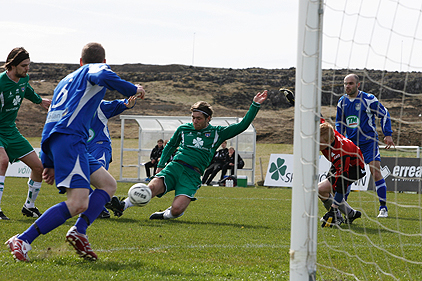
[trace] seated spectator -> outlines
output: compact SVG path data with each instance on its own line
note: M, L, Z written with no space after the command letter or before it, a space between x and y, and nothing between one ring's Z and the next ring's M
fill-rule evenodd
M157 166L161 156L164 146L164 141L161 139L160 138L157 142L157 144L153 149L151 152L150 157L150 161L144 164L145 166L146 174L147 176L146 181L150 181L151 177L151 173L150 168L154 168L153 173L154 176L156 174Z
M212 161L208 168L206 169L204 174L202 178L202 184L210 185L211 182L217 173L222 170L223 167L226 162L227 157L228 153L228 149L226 148L227 144L227 141L224 141L221 145L222 149L221 149L217 151L216 152Z
M232 170L231 171L230 175L234 175L235 161L235 150L233 147L229 147L228 152L226 163L222 168L221 179L223 179L226 174L228 169ZM242 169L244 166L244 162L240 155L238 153L238 158L237 169Z

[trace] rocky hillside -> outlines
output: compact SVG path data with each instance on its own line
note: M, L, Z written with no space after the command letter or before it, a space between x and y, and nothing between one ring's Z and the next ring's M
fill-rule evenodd
M199 100L206 100L212 104L217 117L229 116L242 117L249 106L253 97L258 91L269 90L269 98L263 105L254 123L257 133L257 142L274 143L293 143L294 110L277 90L282 87L294 90L295 82L295 69L264 69L258 68L240 69L210 68L175 65L160 66L156 65L130 64L112 66L113 70L126 80L143 85L147 92L146 100L140 102L126 114L188 116L190 105ZM422 77L421 73L408 73L354 70L360 77L365 77L361 89L376 95L389 110L393 120L394 139L397 145L421 145L422 127L421 107ZM62 78L80 66L75 64L58 64L32 63L30 71L31 84L42 97L51 98L55 86ZM343 78L350 70L324 70L323 75L322 113L326 117L334 119L336 102L343 92ZM20 111L17 123L24 136L40 136L46 113L38 106L25 101ZM120 119L116 117L109 122L113 137L120 137ZM106 99L123 98L120 94L113 92L107 92Z

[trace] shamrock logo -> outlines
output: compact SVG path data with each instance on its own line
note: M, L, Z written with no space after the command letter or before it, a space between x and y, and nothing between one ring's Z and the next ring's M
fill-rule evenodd
M21 97L19 96L15 96L15 98L13 100L13 105L15 106L19 104L21 100Z
M271 179L275 180L276 181L283 176L284 176L286 171L287 167L288 166L284 165L285 161L284 159L278 158L277 157L276 163L274 162L271 163L269 171L271 173Z
M193 143L195 147L200 148L201 148L204 142L203 142L202 138L198 137L197 138L193 140Z

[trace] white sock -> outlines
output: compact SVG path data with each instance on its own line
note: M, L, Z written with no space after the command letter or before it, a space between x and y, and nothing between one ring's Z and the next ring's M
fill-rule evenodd
M184 212L181 214L177 216L174 216L171 212L171 206L165 210L163 216L164 219L171 219L181 217L184 213Z
M0 176L0 205L1 203L2 196L3 194L4 186L5 176ZM0 206L0 210L1 212L1 208Z
M132 207L135 205L130 202L129 198L126 198L126 199L122 201L125 203L124 210L125 210L130 207Z
M24 205L27 208L34 208L35 206L34 204L37 197L39 193L41 186L42 182L36 182L29 178L28 183L28 193L26 201Z
M171 207L167 208L164 212L163 217L165 219L169 219L176 218L172 215L171 211Z

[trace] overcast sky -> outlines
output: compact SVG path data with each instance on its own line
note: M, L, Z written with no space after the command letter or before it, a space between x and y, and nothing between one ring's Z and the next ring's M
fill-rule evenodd
M297 45L298 0L149 0L74 0L70 1L52 0L14 0L1 2L0 34L2 39L0 46L0 60L4 61L12 48L22 45L30 52L32 62L78 63L82 46L89 42L100 42L106 50L108 64L140 63L147 64L177 64L212 67L237 68L259 67L271 69L296 67ZM326 0L324 23L323 68L369 68L403 70L418 69L422 64L416 53L422 50L420 20L421 0L369 0ZM377 20L366 18L367 16L376 16ZM355 13L360 13L362 17L357 17ZM342 40L337 39L341 34ZM391 29L395 32L386 32Z

